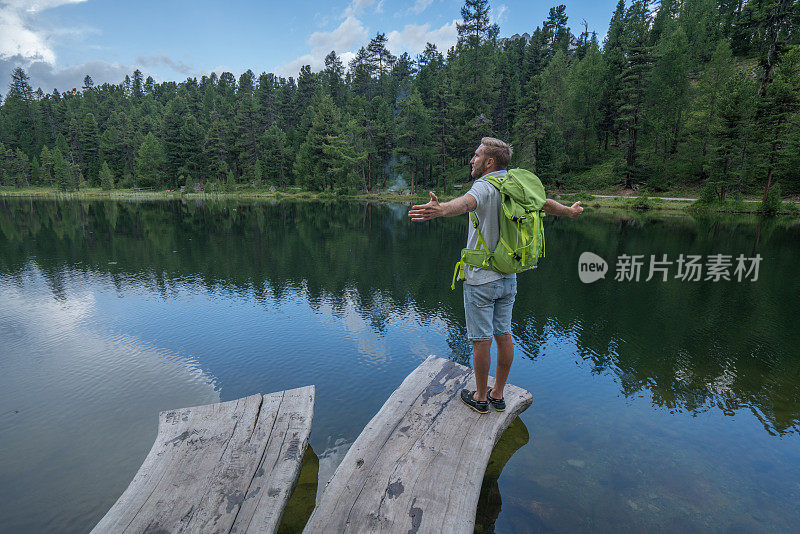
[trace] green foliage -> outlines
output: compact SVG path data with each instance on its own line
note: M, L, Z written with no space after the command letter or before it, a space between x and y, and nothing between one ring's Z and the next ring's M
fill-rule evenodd
M647 196L645 194L634 199L630 202L630 206L634 209L641 211L646 211L652 209L654 201Z
M77 189L77 181L73 175L73 166L66 159L62 153L60 148L56 147L52 153L52 161L53 173L56 185L60 191L67 191Z
M761 203L760 210L764 215L776 215L781 211L782 199L782 192L780 184L775 184L770 188L765 201Z
M719 0L617 1L603 45L588 28L573 34L565 5L554 5L538 26L531 22L530 38L499 38L499 28L492 20L489 0L464 0L457 25L458 43L446 52L429 43L418 57L390 53L387 34L378 31L354 56L347 69L335 52L329 53L321 73L304 64L295 77L222 72L176 82L157 83L139 69L117 84L96 85L86 76L81 90L45 94L33 91L26 71L16 68L0 111L0 179L7 185L47 184L72 189L83 179L95 186L104 161L116 179L115 187L175 188L186 182L225 186L232 171L235 182L256 182L340 192L387 189L401 175L415 189L447 189L463 181L464 169L480 137L488 134L514 143L514 165L533 169L545 183L566 189L646 186L648 190L693 189L712 183L719 201L768 189L768 184L779 181L788 195L800 191L800 61L797 1L757 0L741 3ZM53 152L60 150L59 181Z
M161 187L163 178L163 170L165 163L165 157L162 143L150 132L145 137L137 152L135 162L135 177L137 185L143 187Z
M432 156L431 146L432 142L432 134L428 115L422 102L419 91L413 90L411 94L399 104L400 109L397 119L397 143L395 152L398 162L397 166L404 174L410 185L411 194L415 194L416 184L415 179L416 175Z
M347 129L341 114L327 94L317 94L310 126L305 140L301 146L294 164L294 171L301 185L309 189L318 191L333 190L336 185L347 184L351 176L350 166L358 160L358 156L346 139Z
M291 169L291 163L287 145L287 137L283 130L276 124L272 124L264 133L260 139L259 144L262 179L281 185L286 185L286 173Z
M720 200L718 196L717 183L710 179L708 179L700 193L700 194L696 203L702 205L707 205L712 204Z
M102 190L110 190L114 188L114 177L113 172L105 160L102 164L99 174L99 179Z
M260 160L261 159L257 159L255 165L253 173L253 186L256 188L260 188L262 185L263 175L262 170L263 166Z

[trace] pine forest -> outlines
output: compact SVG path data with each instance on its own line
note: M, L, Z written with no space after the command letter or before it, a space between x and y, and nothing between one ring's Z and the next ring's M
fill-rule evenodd
M81 89L34 91L25 70L16 68L0 105L0 180L5 187L51 187L66 191L80 188L227 191L251 187L297 188L348 194L396 189L449 191L468 179L470 157L484 135L508 140L514 147L512 165L533 170L548 187L568 191L606 191L630 187L654 192L696 190L719 199L765 194L777 185L784 194L800 195L800 2L793 0L618 0L605 38L568 18L565 5L553 6L544 22L531 21L531 32L501 39L499 26L491 23L488 0L464 0L456 45L444 51L429 43L418 57L391 54L385 33L377 33L347 65L332 51L320 73L303 66L296 77L229 72L160 83L138 69L116 84L96 85L88 74Z

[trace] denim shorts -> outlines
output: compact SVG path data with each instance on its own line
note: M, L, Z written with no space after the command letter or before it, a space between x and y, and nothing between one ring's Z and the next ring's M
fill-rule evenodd
M511 334L511 327L512 311L517 291L517 284L516 277L510 277L479 285L464 284L464 302L467 330L467 334L470 341L483 341L491 339L493 335L500 335Z

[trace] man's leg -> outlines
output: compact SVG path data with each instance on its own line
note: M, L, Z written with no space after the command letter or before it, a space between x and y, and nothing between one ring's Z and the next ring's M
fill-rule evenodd
M464 284L464 302L468 336L472 343L473 349L473 365L476 381L476 391L472 399L479 401L487 401L486 395L488 376L491 361L490 352L493 331L492 318L494 307L494 297L497 292L497 281L475 286Z
M493 320L494 337L497 342L497 363L496 380L492 390L492 397L501 400L504 396L504 389L510 370L514 354L513 338L511 330L513 306L517 290L516 277L503 279L503 295L495 301Z
M491 339L483 341L473 341L473 365L476 382L476 391L473 397L475 400L484 401L488 399L486 398L488 377L491 360L490 355Z
M492 397L496 399L500 399L504 397L504 389L510 370L514 355L513 336L508 334L494 336L497 343L497 366L495 383L492 389Z

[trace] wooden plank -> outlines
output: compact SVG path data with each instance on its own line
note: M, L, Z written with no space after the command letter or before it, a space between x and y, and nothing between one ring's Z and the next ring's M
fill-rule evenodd
M312 420L314 400L314 387L310 387L286 391L271 432L265 427L259 430L269 437L268 442L231 532L276 532L285 507L293 491L301 470L303 456L307 446Z
M164 412L160 413L158 434L155 443L130 485L92 532L274 532L298 475L313 419L314 386L263 395L259 394L228 402Z
M474 527L475 515L482 480L492 449L507 426L533 402L529 392L509 384L505 388L506 412L497 413L490 406L490 414L482 415L474 412L460 401L459 394L462 388L475 389L474 373L468 368L448 360L431 356L404 380L356 440L328 483L304 531L309 533L324 532L458 532L471 533Z

